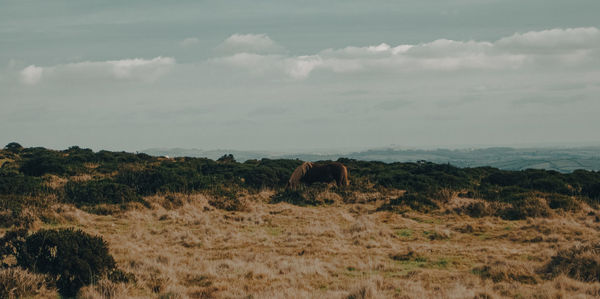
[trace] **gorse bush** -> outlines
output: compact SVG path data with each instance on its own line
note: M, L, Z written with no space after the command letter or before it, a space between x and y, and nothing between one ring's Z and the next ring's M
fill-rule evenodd
M546 199L550 208L554 209L558 209L566 211L575 211L579 209L580 205L578 201L573 196L569 196L557 194L552 194L548 196L547 195Z
M142 202L141 198L131 187L106 179L105 180L81 182L68 182L64 188L65 198L67 202L80 206L102 204L125 204L131 202Z
M4 194L23 195L40 195L48 192L48 188L43 185L43 181L41 178L37 177L28 176L21 173L9 170L0 169L0 194Z
M41 230L29 236L18 246L16 254L17 265L38 273L48 274L55 278L57 287L61 295L68 297L74 297L80 288L91 283L100 277L116 271L114 258L109 254L106 242L100 237L96 237L79 230L67 229L59 230Z
M4 147L4 150L14 153L16 153L21 152L24 148L20 144L15 142L12 142L8 144Z
M33 151L25 151L24 157L28 158L23 163L20 169L24 174L31 176L41 176L47 173L61 175L68 174L68 168L64 156L59 152L39 150Z
M551 278L559 275L564 274L574 279L587 282L595 282L600 281L600 244L596 243L595 244L581 245L577 245L568 249L560 250L545 267L545 271Z
M483 217L488 216L492 216L496 214L496 209L495 209L490 205L483 202L475 202L469 204L463 208L464 212L468 215L475 218Z
M143 195L149 195L158 193L179 192L186 193L199 190L207 189L211 183L211 178L202 175L195 170L188 167L177 167L178 165L174 163L171 163L139 171L127 170L122 172L117 175L116 180L119 183L130 187L137 193Z
M517 202L512 203L511 206L503 209L498 212L500 216L504 219L511 220L520 220L525 219L529 217L548 217L550 214L550 210L546 202L542 199L538 198L534 196L528 196Z
M302 188L294 190L288 190L288 189L281 191L274 195L271 199L271 203L287 202L295 205L304 206L314 206L328 204L332 204L334 201L328 192L327 184L316 184L312 186L307 188ZM334 190L339 192L341 190Z

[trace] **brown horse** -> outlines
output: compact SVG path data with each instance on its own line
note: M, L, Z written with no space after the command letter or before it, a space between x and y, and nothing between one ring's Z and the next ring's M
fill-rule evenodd
M313 183L320 182L328 183L334 181L335 181L338 187L349 185L348 174L348 170L342 163L336 162L323 162L317 163L309 162L305 162L295 169L290 178L286 187L287 188L295 189L302 183L309 185Z

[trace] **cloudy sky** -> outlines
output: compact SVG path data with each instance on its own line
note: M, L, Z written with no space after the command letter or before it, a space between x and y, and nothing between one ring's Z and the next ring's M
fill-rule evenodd
M92 148L133 151L151 147L291 151L318 149L349 150L393 145L400 147L454 147L599 144L598 133L600 126L600 0L460 0L354 1L350 0L190 1L58 1L0 0L0 144L16 141L26 146L42 146L61 149L73 145Z

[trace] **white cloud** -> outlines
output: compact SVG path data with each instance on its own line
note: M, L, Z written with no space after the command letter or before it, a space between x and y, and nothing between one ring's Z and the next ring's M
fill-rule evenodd
M302 79L307 77L313 69L323 64L322 60L319 56L314 55L310 56L301 56L286 60L285 70L288 75L295 79Z
M378 45L361 47L352 46L340 49L327 49L311 55L296 56L276 55L266 55L258 49L267 49L276 44L265 35L233 35L220 46L242 52L253 52L242 56L238 53L220 60L230 65L257 70L277 70L295 79L307 78L314 71L320 70L338 73L346 73L366 71L385 72L449 71L468 70L511 70L532 67L556 68L565 67L583 67L598 63L600 59L600 29L592 28L556 29L535 32L519 33L492 42L486 41L458 41L441 39L426 43L412 45L402 44L394 47L384 43Z
M600 30L594 27L586 28L556 29L523 33L517 33L509 37L502 38L495 43L498 48L527 53L534 52L559 52L580 49L587 49L591 47L600 47Z
M227 54L243 53L270 54L283 52L285 48L273 41L270 37L265 34L233 34L217 47L217 51Z
M196 45L200 43L200 41L198 38L192 37L191 38L187 38L181 41L180 44L181 46L186 47L192 46Z
M129 59L110 61L105 62L112 67L112 71L115 77L119 79L139 78L152 79L157 77L164 73L168 68L175 64L175 59L170 57L157 57L150 60L135 58L137 59Z
M22 82L30 85L37 84L42 78L42 73L44 78L53 79L64 77L75 78L86 78L99 79L106 78L116 80L130 80L153 81L168 71L175 63L175 59L170 57L157 57L152 59L142 59L140 58L104 61L89 61L44 67L44 68L31 65L23 69L20 73Z
M30 65L22 70L20 73L20 78L23 83L29 85L34 85L38 83L41 79L43 74L44 69L42 67L38 67L34 65Z

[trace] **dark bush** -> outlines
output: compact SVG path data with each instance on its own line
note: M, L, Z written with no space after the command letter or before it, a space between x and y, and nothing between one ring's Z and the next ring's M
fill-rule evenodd
M492 173L488 176L482 180L482 182L494 185L503 186L503 187L508 186L514 186L520 184L524 180L523 176L521 172L507 171L503 171L499 170Z
M378 208L378 210L403 211L402 210L403 207L408 207L414 211L423 212L430 212L434 210L439 208L438 203L428 197L424 195L419 193L407 192L402 196L391 200L387 203Z
M531 196L532 192L528 189L517 186L509 186L500 188L500 187L485 184L478 187L478 194L484 199L488 200L508 203L519 202L526 198Z
M66 167L67 161L62 155L63 154L56 152L47 150L45 151L39 151L29 157L25 159L20 169L25 175L34 176L41 176L47 173L62 175L68 173L68 168Z
M95 154L96 160L100 162L113 163L133 163L140 162L140 157L134 153L122 152L113 152L102 150Z
M117 183L107 179L102 180L82 182L69 182L64 186L65 199L68 203L72 203L78 206L94 205L101 204L125 204L131 202L143 202L140 196L136 194L133 189L125 185Z
M66 229L59 230L41 230L27 237L17 250L16 258L18 265L35 272L49 274L54 277L60 294L67 297L74 297L82 286L88 285L102 275L107 275L115 269L115 261L109 253L106 242L100 237L92 236L80 230Z
M531 197L526 197L519 201L515 201L508 207L500 210L499 213L502 218L508 220L521 220L525 219L529 217L548 217L550 214L550 210L547 204L542 200L533 196L529 196Z
M547 195L546 199L550 208L555 209L559 209L567 211L575 211L580 208L580 204L573 196L569 196L557 194L552 194L548 196Z
M13 153L17 153L21 152L24 148L18 143L14 142L12 142L8 144L3 149Z
M118 174L116 178L117 182L128 186L132 188L138 193L144 195L151 195L160 192L169 193L167 192L186 193L206 189L211 185L211 177L204 176L193 168L182 165L178 165L174 163L169 163L154 168L138 171L132 170L124 171Z
M536 276L532 271L521 264L510 261L495 261L490 264L480 266L472 269L473 274L477 275L484 279L490 279L496 283L505 281L508 282L517 282L527 284L535 284L539 281Z
M37 177L26 176L17 172L11 171L0 170L0 194L25 195L40 195L48 192L48 188L43 185L43 181L41 178Z
M77 146L73 146L68 149L64 151L63 152L67 154L66 160L70 163L90 163L97 162L97 160L96 156L92 150L90 149L83 149Z
M285 186L293 170L302 163L301 161L295 160L287 160L281 159L275 160L267 159L263 159L259 161L246 161L238 171L240 177L244 178L244 186L255 189L268 188L280 188Z
M226 154L217 159L217 162L226 163L236 163L236 161L233 155L231 154Z
M323 193L327 191L328 189L326 184L314 184L309 187L306 187L295 190L291 190L287 189L279 192L271 198L271 203L287 202L288 203L301 206L314 206L328 204L332 204L334 201L326 196L323 196Z
M0 260L2 263L1 267L6 268L12 266L11 264L7 263L7 257L15 257L25 241L26 236L27 238L28 230L26 229L17 229L15 230L11 230L6 232L4 236L0 240Z
M592 202L596 204L600 203L600 182L596 182L598 183L594 183L584 186L582 189L582 194L588 197Z
M545 271L550 277L554 277L564 273L571 278L586 282L595 282L600 281L600 243L593 243L595 244L583 245L578 245L558 252L545 267Z
M303 193L299 190L287 190L286 188L286 190L278 192L278 193L274 195L271 199L271 203L274 203L285 202L297 205L310 205L313 203L306 202L306 200L303 195Z
M487 204L483 202L474 202L464 207L464 210L466 214L472 217L477 218L488 216L492 216L495 215L496 211L490 204Z

